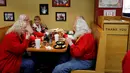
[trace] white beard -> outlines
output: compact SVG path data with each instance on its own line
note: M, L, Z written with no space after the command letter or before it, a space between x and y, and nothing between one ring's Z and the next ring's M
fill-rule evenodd
M74 35L74 40L75 40L79 37L85 34L86 33L88 32L85 31L76 31Z

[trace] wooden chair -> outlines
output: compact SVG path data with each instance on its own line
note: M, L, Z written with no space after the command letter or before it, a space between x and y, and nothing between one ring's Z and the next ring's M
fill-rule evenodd
M2 41L3 37L4 37L6 32L12 25L13 24L5 26L0 26L0 43Z
M70 72L72 73L104 73L105 71L105 54L106 50L105 52L106 46L106 36L103 30L99 27L95 25L94 24L92 28L92 32L94 35L95 39L97 43L97 55L96 64L95 68L96 66L95 70L74 70Z

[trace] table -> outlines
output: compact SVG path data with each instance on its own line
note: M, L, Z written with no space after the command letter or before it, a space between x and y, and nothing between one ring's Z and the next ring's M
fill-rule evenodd
M62 49L56 49L52 47L56 44L53 40L51 47L54 49L49 50L45 48L45 46L41 44L41 48L39 49L34 48L32 47L28 47L27 50L29 52L57 52L58 53L59 52L60 53L68 51L67 50L68 44L69 43L65 42L66 48Z

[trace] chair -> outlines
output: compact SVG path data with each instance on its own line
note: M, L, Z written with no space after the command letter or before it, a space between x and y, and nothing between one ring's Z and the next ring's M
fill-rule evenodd
M0 27L0 43L2 41L3 37L4 37L6 32L12 25L11 23L11 25L3 26Z

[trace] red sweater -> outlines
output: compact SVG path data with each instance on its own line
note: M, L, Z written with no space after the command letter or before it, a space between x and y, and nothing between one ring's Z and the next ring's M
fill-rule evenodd
M130 73L130 51L128 51L123 60L122 65L122 70L123 72L121 73Z
M12 32L13 33L10 33L6 35L5 36L3 39L3 40L0 44L0 73L19 73L21 63L22 59L22 55L25 51L28 45L28 43L29 41L25 39L22 41L21 42L20 38L16 33Z
M96 57L96 52L95 45L95 41L93 35L90 33L86 34L85 34L79 38L80 39L76 41L74 45L72 45L70 50L72 57L73 57L84 60L89 60L97 58Z

